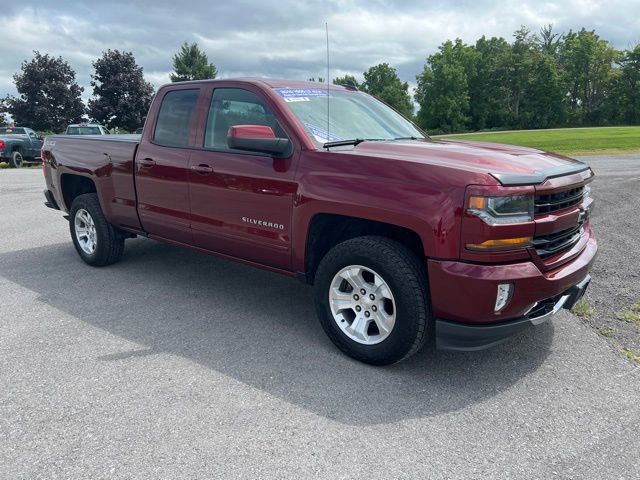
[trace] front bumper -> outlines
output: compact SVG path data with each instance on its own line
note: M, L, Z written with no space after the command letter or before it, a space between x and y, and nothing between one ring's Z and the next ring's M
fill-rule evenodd
M428 259L428 267L432 309L436 320L436 330L437 346L448 349L471 350L489 347L530 325L543 322L562 308L571 308L587 287L590 278L588 274L595 260L597 252L597 243L589 227L578 251L573 258L560 266L543 272L531 261L509 264L490 265ZM510 283L514 287L511 299L503 310L495 313L495 307L497 288L500 283Z
M588 274L583 280L556 297L536 303L526 315L520 318L492 324L466 324L436 319L436 348L444 350L457 350L464 351L479 350L492 347L503 342L513 335L534 325L538 325L547 321L564 308L569 309L583 296L592 278Z

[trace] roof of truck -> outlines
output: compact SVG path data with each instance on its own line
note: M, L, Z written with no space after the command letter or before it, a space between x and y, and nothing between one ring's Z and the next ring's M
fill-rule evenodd
M248 77L236 77L234 78L227 78L178 82L177 83L190 84L228 82L235 82L233 81L255 84L261 84L273 88L304 88L309 89L313 88L317 89L320 88L327 89L327 83L297 80L276 79L270 78ZM350 89L340 85L330 84L329 87L332 90L350 90ZM172 83L164 85L165 86L176 85L176 83Z

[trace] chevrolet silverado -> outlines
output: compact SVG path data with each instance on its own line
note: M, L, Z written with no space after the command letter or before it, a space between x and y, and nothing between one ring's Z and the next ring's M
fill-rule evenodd
M394 363L414 354L427 342L444 349L471 350L494 346L517 332L548 320L562 308L569 308L584 294L598 247L589 223L593 174L588 165L566 157L529 148L469 141L434 140L390 107L355 88L285 80L229 79L176 83L162 87L154 98L141 136L48 136L42 151L46 205L67 212L71 238L80 257L91 266L111 265L122 257L126 238L139 236L183 246L297 278L313 286L316 311L323 329L339 349L358 360L379 365Z

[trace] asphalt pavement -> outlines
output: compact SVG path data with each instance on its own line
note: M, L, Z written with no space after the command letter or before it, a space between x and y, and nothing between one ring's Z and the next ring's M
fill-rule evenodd
M585 322L567 312L490 350L472 353L423 351L402 364L383 368L370 367L343 356L324 335L313 311L311 289L291 279L144 239L128 240L122 262L99 270L83 264L73 248L63 214L43 207L43 178L40 170L0 170L0 479L175 478L381 478L542 478L639 479L640 368L627 360ZM592 159L600 189L617 188L623 199L638 195L639 157ZM601 241L617 241L614 227L597 231ZM607 226L604 215L616 205L595 212L594 223ZM606 265L615 245L602 250L597 265Z

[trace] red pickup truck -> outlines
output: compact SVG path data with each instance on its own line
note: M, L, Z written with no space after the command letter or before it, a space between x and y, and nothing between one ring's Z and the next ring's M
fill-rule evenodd
M162 87L154 99L141 136L48 136L42 150L46 205L67 212L72 240L80 257L91 266L111 265L122 257L125 239L139 235L231 259L293 277L313 285L317 315L328 336L345 353L364 362L381 365L400 361L430 342L443 349L471 350L494 346L520 330L545 321L562 308L570 308L585 291L598 246L589 224L593 173L585 163L529 148L468 141L434 140L385 104L356 89L295 81L238 79L176 83Z

